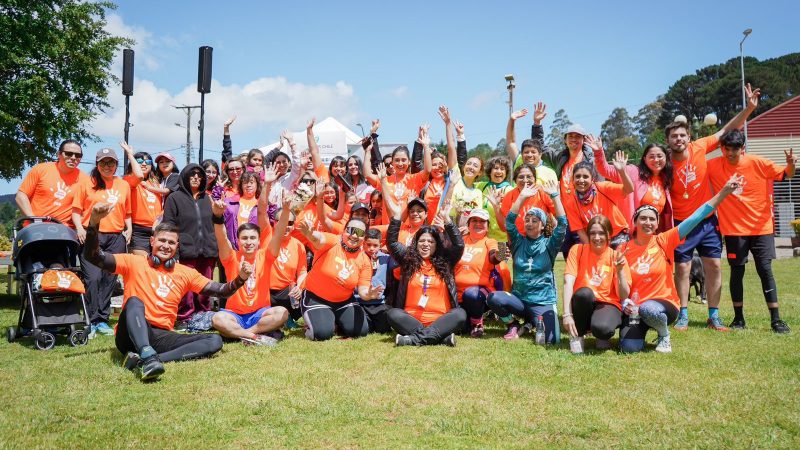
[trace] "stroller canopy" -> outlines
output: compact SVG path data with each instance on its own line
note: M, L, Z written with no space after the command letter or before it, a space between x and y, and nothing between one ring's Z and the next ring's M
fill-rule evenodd
M15 263L17 270L28 274L31 270L30 265L34 262L40 262L47 268L49 264L57 262L67 266L75 266L77 262L77 256L79 248L76 232L70 228L60 223L33 223L18 231L14 240L12 257Z

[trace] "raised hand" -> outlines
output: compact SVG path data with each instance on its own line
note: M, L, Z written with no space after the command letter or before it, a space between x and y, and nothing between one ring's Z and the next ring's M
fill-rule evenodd
M502 191L493 186L489 188L489 190L485 197L490 204L495 207L499 205L502 200Z
M550 179L545 182L542 186L542 188L544 192L551 196L556 194L559 193L559 185L557 181Z
M756 88L755 90L751 89L751 86L748 82L745 87L745 93L747 100L747 107L752 110L756 109L758 105L760 97L760 88Z
M229 128L235 121L237 117L238 116L234 115L224 122L224 129L229 129Z
M420 144L424 146L429 146L430 144L430 138L428 132L429 127L430 129L430 124L425 124L420 127L421 132L419 140Z
M264 170L264 183L272 183L276 181L278 176L275 161L267 166Z
M526 109L522 109L517 111L512 112L510 118L515 121L527 115L528 114L528 110Z
M250 278L254 271L252 264L251 264L246 261L242 261L241 266L240 264L239 278L243 280L247 280Z
M309 121L306 128L308 130L306 131L311 131L313 127L315 124L315 117L312 117Z
M451 119L449 110L446 106L442 105L441 104L438 108L438 113L440 117L447 126L451 123Z
M380 119L373 119L371 122L370 134L376 134L380 126Z
M376 175L378 176L379 180L387 177L387 172L385 164L381 162L377 165L376 170Z
M226 208L226 204L225 204L224 200L220 199L212 202L212 212L214 216L218 217L222 217Z
M300 220L295 222L296 229L300 231L300 233L307 237L313 233L313 223L307 220Z
M784 152L786 160L786 165L790 167L794 167L796 163L796 160L793 155L793 148L791 148L787 151L784 150Z
M282 208L287 210L291 210L292 203L294 200L293 196L288 194L286 191L284 191L281 200L281 204Z
M586 144L594 151L603 151L603 147L602 140L598 138L593 135L588 135L585 140Z
M546 108L546 104L542 102L537 102L535 106L534 112L533 116L534 124L539 125L543 119L547 116Z
M531 186L527 186L521 190L519 197L521 197L525 199L532 197L537 193L539 189L539 184Z
M300 157L300 165L301 171L306 170L310 161L311 161L311 156L310 152L306 151L302 151Z
M133 149L128 143L123 140L119 143L121 147L129 157L131 159L133 159L132 155L134 154L134 150Z
M617 270L621 269L626 263L625 253L626 254L628 250L627 248L623 251L619 251L619 249L612 250L612 259Z
M454 123L455 130L458 138L462 138L464 135L464 125L460 121L456 120L452 123Z
M627 156L624 151L616 151L615 155L612 163L616 170L619 172L624 170L627 164L628 160Z
M450 214L452 207L452 203L446 200L441 206L437 212L436 218L439 218L443 224L450 223Z
M288 129L284 129L281 134L280 137L285 140L291 145L293 142L293 133L291 133Z

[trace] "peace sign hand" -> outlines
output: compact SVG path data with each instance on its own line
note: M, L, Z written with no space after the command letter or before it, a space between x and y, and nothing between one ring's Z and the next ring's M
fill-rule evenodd
M624 251L620 251L617 249L613 250L612 257L617 270L619 270L623 268L627 261L625 255L628 251L627 247Z
M794 167L796 163L796 160L793 155L793 148L791 148L787 151L783 150L786 158L786 162L787 166L792 167Z

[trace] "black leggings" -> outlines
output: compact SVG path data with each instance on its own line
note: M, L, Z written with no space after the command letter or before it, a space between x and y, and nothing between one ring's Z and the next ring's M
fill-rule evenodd
M289 286L281 290L270 290L270 298L271 306L280 306L285 308L289 313L292 320L297 321L302 315L300 308L293 308L291 298L288 296L293 286Z
M213 355L221 349L223 344L221 337L217 334L181 334L151 326L146 320L144 303L138 297L131 297L127 301L120 315L115 340L116 347L123 355L130 351L140 353L143 347L150 346L157 352L161 361L166 362L199 358Z
M396 308L392 308L387 313L388 322L395 331L400 334L411 337L413 344L418 346L425 345L436 345L441 343L443 339L453 333L460 331L464 326L467 320L467 315L464 309L460 308L456 308L452 309L438 318L432 323L426 327L418 320L402 309Z
M111 308L111 297L116 286L117 275L103 270L92 264L84 257L82 248L79 254L81 267L85 275L84 282L86 289L85 297L87 308L86 314L93 325L103 322L108 322ZM126 253L126 244L125 237L120 233L99 233L98 240L100 249L109 254L117 254Z
M776 285L771 266L771 259L755 259L755 264L757 272L761 281L762 289L766 303L776 303L778 302ZM743 302L744 298L743 287L743 280L745 273L745 265L731 265L731 272L729 285L731 296L733 302Z
M370 330L364 309L352 298L343 302L336 303L325 300L306 290L301 303L301 310L306 326L306 338L318 341L331 339L337 331L339 335L347 337L362 337L367 335Z
M571 307L573 314L573 318L579 335L584 335L590 330L597 339L606 340L611 339L622 322L622 312L613 305L596 301L595 293L589 288L583 287L574 292L571 301Z

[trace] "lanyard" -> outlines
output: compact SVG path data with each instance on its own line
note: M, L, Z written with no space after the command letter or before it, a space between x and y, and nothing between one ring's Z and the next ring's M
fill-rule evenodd
M427 275L424 275L423 278L423 284L422 288L423 290L422 295L425 296L428 288L430 279L431 277Z

